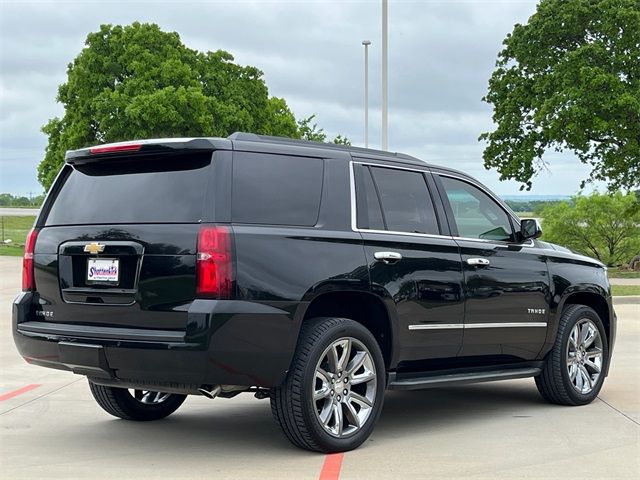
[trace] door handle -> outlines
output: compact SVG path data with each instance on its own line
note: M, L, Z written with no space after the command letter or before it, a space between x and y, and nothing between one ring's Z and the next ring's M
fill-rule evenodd
M384 251L379 252L375 252L374 257L376 260L384 262L386 264L390 264L395 263L401 260L403 256L399 253L395 252Z
M466 261L468 265L475 266L486 266L490 265L490 261L488 259L484 258L468 258Z

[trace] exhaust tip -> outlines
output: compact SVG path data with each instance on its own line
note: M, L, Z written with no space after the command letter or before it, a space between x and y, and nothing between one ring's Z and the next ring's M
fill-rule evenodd
M221 387L219 385L217 386L204 385L199 388L198 387L198 392L204 396L210 399L213 399L217 397L221 391Z

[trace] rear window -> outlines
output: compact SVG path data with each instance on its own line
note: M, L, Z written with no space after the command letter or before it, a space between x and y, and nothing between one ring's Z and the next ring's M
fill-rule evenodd
M233 174L232 217L234 222L254 224L309 226L317 224L322 188L324 163L322 159L271 154L236 152L233 158Z
M176 223L190 223L199 221L202 216L205 192L209 185L211 152L184 155L149 157L142 159L109 160L96 163L67 167L69 171L48 215L45 225L141 223L171 222Z

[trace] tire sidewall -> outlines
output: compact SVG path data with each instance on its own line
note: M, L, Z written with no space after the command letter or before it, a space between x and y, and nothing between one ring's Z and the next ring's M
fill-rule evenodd
M154 420L163 418L174 412L184 401L186 397L185 395L171 394L167 399L160 403L156 404L143 404L132 396L128 389L118 388L113 392L121 405L137 419L142 420Z
M301 396L303 406L302 411L306 424L314 437L321 439L322 444L326 447L325 451L343 451L355 449L360 445L370 436L382 410L384 393L386 386L386 374L384 362L380 348L375 338L366 328L354 321L347 319L341 319L341 323L331 327L320 335L319 339L314 345L304 368L304 386ZM347 438L336 438L326 432L316 417L311 382L315 382L315 370L320 357L328 346L336 340L343 337L351 337L361 341L369 351L375 365L377 378L375 402L371 413L364 426Z
M608 339L602 321L595 311L588 307L580 307L571 313L564 330L561 344L560 361L560 367L563 382L568 395L575 403L581 405L589 403L595 399L599 393L603 385L605 374L608 368L609 358ZM567 357L566 353L570 335L573 328L577 322L585 318L591 320L597 327L603 343L603 355L601 373L595 386L589 393L583 394L577 391L574 387L569 375L567 367Z

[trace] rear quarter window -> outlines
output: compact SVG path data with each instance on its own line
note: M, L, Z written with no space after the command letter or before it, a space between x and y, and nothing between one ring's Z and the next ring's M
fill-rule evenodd
M65 166L67 170L61 178L62 184L48 214L45 226L63 225L138 223L196 223L202 218L205 193L209 186L211 151L170 156L146 157L142 160L133 157L125 159L113 159L77 166Z
M232 218L235 223L299 226L313 226L317 223L321 198L324 166L323 159L272 154L236 152L233 159Z

